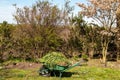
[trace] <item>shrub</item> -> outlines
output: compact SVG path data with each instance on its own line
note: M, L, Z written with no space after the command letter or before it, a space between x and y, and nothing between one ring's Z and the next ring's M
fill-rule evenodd
M82 54L82 59L88 61L88 55L84 54Z

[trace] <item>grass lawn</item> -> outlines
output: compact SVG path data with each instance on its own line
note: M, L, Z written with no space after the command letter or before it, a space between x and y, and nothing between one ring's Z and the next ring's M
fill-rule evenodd
M73 74L69 77L62 77L62 80L120 80L120 68L119 70L115 69L105 68L92 67L84 66L80 66L73 68L67 71ZM26 70L20 69L1 69L0 72L0 80L59 80L59 77L43 77L38 75L37 70L39 69L30 69Z

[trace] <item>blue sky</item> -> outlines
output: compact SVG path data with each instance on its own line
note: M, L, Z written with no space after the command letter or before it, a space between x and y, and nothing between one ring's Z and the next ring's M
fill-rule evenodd
M13 14L15 14L15 8L11 5L13 4L17 4L18 7L31 6L33 5L31 4L33 4L38 0L0 0L0 23L4 21L8 21L10 23L15 23L15 20L13 18ZM76 13L81 9L75 4L78 2L86 3L85 2L85 0L71 0L71 5L75 7L74 12L75 13ZM48 0L53 2L51 3L58 5L58 6L62 6L64 2L64 0Z

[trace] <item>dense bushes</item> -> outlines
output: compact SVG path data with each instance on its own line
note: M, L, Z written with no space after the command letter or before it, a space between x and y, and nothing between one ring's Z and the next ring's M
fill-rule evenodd
M91 58L93 58L93 55L97 53L101 53L101 49L102 47L100 42L104 41L104 36L101 36L100 33L105 30L103 29L97 25L93 24L89 24L89 25L83 20L82 16L72 16L71 18L70 14L72 9L73 8L69 6L69 2L66 2L64 7L63 9L59 9L58 6L50 4L48 1L39 1L30 8L29 7L19 8L16 7L16 13L14 16L14 17L17 22L17 24L15 25L8 24L7 22L4 22L0 24L0 61L5 60L16 58L18 59L29 60L35 60L42 57L48 53L53 51L62 52L65 56L69 58L83 55L87 55ZM114 40L109 39L110 42L114 41ZM114 37L115 37L115 35L111 36Z
M0 61L2 61L2 60L10 57L10 55L9 54L13 46L12 43L13 39L12 38L12 33L14 29L13 25L8 24L5 20L0 26Z

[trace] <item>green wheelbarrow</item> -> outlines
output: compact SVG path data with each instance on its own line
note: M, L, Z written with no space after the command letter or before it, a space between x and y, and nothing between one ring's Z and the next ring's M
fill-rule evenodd
M50 67L50 64L43 64L43 66L39 69L38 73L39 71L39 75L44 76L51 76L51 74L54 74L55 77L58 73L60 75L58 75L61 79L61 77L64 71L65 72L67 70L68 70L77 66L80 66L83 61L79 61L81 62L78 62L70 66L71 65L66 66L56 65L52 65L54 66Z

